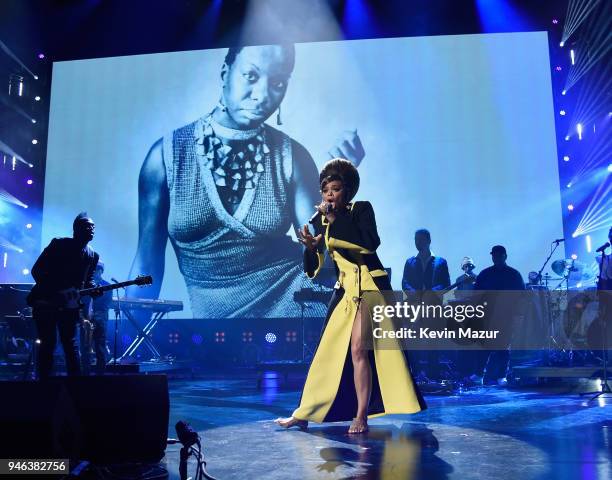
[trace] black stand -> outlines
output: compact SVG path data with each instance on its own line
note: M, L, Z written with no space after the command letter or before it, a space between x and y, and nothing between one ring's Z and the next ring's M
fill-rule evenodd
M30 351L27 364L25 369L23 373L22 380L35 379L37 375L36 370L36 366L38 363L38 347L41 341L37 338L32 341L32 345Z
M603 374L601 381L600 390L591 392L585 392L580 394L580 396L586 396L591 395L590 401L607 394L611 394L612 390L608 383L608 372L607 368L608 346L607 341L608 337L607 326L607 316L612 312L608 312L608 302L604 300L602 308L602 301L600 295L600 314L602 317L601 321L603 338L602 341L603 369ZM604 286L603 273L603 267L605 255L604 251L602 251L601 261L599 265L598 291L602 291Z
M556 242L553 242L555 245L553 249L552 247L550 252L544 263L538 272L537 277L537 282L540 283L542 278L542 273L544 269L550 260L552 256L558 247L560 243L561 242L554 241Z
M121 305L120 301L119 290L116 291L117 301L117 306L114 310L115 316L114 342L113 351L113 357L112 361L113 366L116 366L118 361L117 352L117 344L121 314ZM107 362L110 364L112 362Z
M189 457L193 455L196 459L197 463L196 471L193 480L200 480L204 479L213 480L217 480L206 471L206 463L203 458L200 442L198 440L196 446L187 447L185 446L180 449L180 457L179 472L181 480L188 480L187 471L187 464Z
M547 290L547 305L548 327L548 342L547 363L550 364L552 355L553 344L558 345L558 343L555 338L555 334L551 309L551 304L550 291ZM552 256L560 244L559 240L551 243L551 249L549 254L544 263L537 274L536 280L538 284L541 284L542 278L542 273L549 262ZM548 287L548 272L546 275L546 287ZM555 290L560 286L556 286L554 290Z
M121 356L119 359L120 361L126 358L135 356L135 353L140 346L140 345L144 343L150 351L154 360L159 361L163 357L153 342L151 333L160 320L168 313L165 311L158 311L153 313L150 319L142 329L131 311L125 307L123 312L128 320L138 332L136 337Z

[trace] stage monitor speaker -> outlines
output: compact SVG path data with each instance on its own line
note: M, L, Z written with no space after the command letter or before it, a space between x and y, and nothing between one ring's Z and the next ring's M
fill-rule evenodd
M158 462L164 455L168 430L169 412L169 399L167 379L164 375L122 375L118 376L77 377L56 377L44 382L0 382L0 397L2 401L0 412L0 448L3 458L64 458L86 460L101 464L132 462Z

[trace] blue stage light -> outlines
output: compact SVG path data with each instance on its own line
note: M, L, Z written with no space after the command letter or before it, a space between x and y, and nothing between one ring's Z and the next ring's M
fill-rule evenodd
M588 253L591 253L592 249L592 243L590 234L585 236L586 242L586 248Z
M196 345L201 345L203 341L203 339L202 335L196 333L194 334L193 334L191 338L193 343Z
M265 340L269 343L275 343L277 339L276 335L273 333L267 333L265 337Z

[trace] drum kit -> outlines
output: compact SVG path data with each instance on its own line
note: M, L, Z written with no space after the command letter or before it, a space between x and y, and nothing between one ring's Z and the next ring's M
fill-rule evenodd
M554 260L551 264L551 270L556 276L533 271L529 273L527 289L543 293L543 308L546 312L543 316L544 321L548 320L548 363L558 366L570 366L585 362L596 355L592 352L599 347L595 345L591 345L589 341L590 332L599 315L598 301L596 288L597 272L589 265L574 258Z
M531 271L528 275L528 279L527 288L531 290L544 290L549 291L572 290L583 290L590 287L594 288L597 275L587 264L572 258L567 259L559 259L552 262L551 269L557 276L552 276L548 273L542 276L540 272Z

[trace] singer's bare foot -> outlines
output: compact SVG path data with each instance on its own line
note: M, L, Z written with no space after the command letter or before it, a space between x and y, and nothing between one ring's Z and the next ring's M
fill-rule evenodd
M349 428L348 433L351 434L357 434L366 433L368 430L367 418L356 418L358 417L354 418Z
M289 417L287 418L278 418L274 420L276 424L284 428L288 429L296 425L300 430L304 431L307 429L308 423L307 421L298 419L294 417Z

